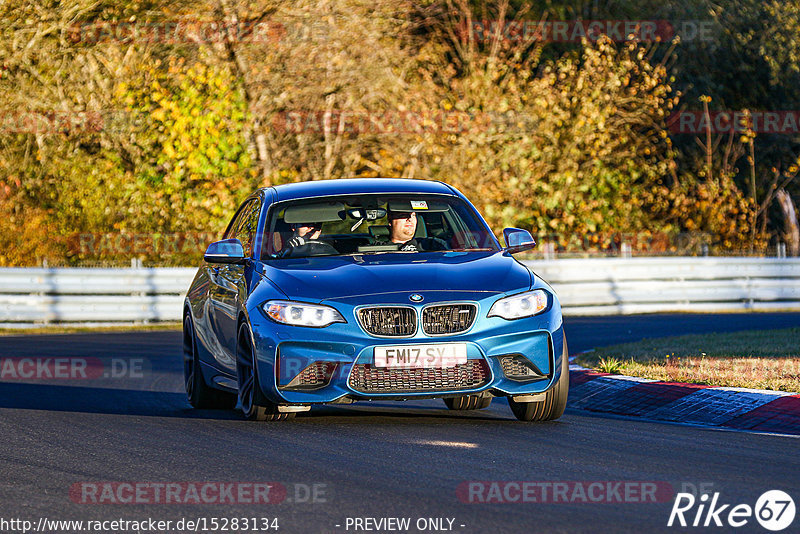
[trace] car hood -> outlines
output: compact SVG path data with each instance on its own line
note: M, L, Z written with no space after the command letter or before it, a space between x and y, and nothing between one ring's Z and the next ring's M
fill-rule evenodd
M521 291L531 288L532 274L528 269L509 255L501 252L442 252L438 253L396 253L355 256L335 256L275 260L263 263L263 274L291 299L317 301L382 293L405 291L467 291L501 293Z

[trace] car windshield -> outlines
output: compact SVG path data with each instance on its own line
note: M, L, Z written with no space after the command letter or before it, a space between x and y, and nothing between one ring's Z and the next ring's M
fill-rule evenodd
M365 194L286 201L274 205L270 210L263 259L272 259L400 252L419 253L423 252L497 250L497 243L472 208L458 197L427 195L369 195Z

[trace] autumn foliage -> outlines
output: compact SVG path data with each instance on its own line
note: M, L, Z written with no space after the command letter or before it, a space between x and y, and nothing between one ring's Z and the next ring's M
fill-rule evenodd
M770 218L773 170L793 165L791 142L769 152L754 148L755 133L737 140L717 134L699 144L670 134L666 120L679 109L701 105L696 96L685 101L689 72L703 61L702 54L686 55L677 43L616 42L606 37L567 44L509 40L499 33L464 32L477 17L503 21L543 18L547 12L509 2L424 1L420 2L358 1L150 1L135 3L13 0L0 6L0 93L4 115L0 141L0 265L67 264L129 261L132 257L158 264L195 263L206 241L219 234L240 202L256 187L303 180L379 176L443 180L463 190L497 231L506 225L527 228L562 251L602 251L619 245L620 235L636 235L635 251L699 253L700 247L676 248L677 236L691 235L713 252L757 252L781 236ZM173 39L152 37L170 20L217 25L213 39L192 29ZM107 28L119 23L150 29L146 38L116 35ZM769 54L768 73L792 56L794 41L781 44L783 55ZM149 246L119 248L108 235L132 242L149 234ZM565 3L550 14L582 17ZM768 4L784 24L793 19L777 4ZM101 22L107 34L86 30ZM172 246L152 246L166 235ZM612 20L612 13L591 13Z

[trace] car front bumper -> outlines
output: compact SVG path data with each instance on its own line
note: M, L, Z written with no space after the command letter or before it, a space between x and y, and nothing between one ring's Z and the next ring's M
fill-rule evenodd
M267 399L278 404L311 404L388 399L435 398L487 392L495 396L529 395L546 392L567 369L561 369L564 338L560 309L556 303L544 313L533 317L510 321L496 317L487 318L484 304L472 328L463 334L444 336L427 336L419 332L410 338L378 338L365 333L353 318L352 310L340 310L348 320L347 324L334 324L324 328L307 328L279 324L258 313L251 313L260 388ZM422 370L406 369L383 373L374 367L374 347L384 345L401 345L447 343L466 343L468 364L462 369ZM292 381L302 371L316 362L328 362L333 370L324 385L304 389L291 386ZM504 359L522 356L536 367L539 377L525 379L510 379L504 371ZM370 382L364 382L365 370L374 379Z

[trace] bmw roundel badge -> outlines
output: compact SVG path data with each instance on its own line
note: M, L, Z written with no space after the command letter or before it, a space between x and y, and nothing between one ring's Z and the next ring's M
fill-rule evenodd
M409 297L412 302L420 302L425 298L421 295L416 293L412 294Z

